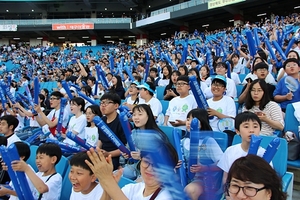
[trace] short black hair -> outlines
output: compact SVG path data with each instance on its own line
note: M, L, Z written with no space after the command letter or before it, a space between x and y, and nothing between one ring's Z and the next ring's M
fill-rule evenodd
M121 102L121 99L119 95L117 93L113 92L106 92L108 93L104 93L100 100L101 100L101 101L105 99L113 101L113 102L119 104L120 106Z
M12 131L16 130L15 129L19 124L19 120L15 117L11 115L4 115L6 116L2 116L0 119L1 122L3 120L7 122L8 126L8 127L12 125L13 125L13 127Z
M158 73L158 72L157 68L153 67L151 68L150 69L150 73L152 71L156 73Z
M261 128L261 121L258 116L254 113L248 111L244 111L246 112L240 113L235 117L235 129L239 131L240 131L240 125L244 122L252 121L254 122L258 122L260 126L260 130Z
M56 144L52 143L45 143L41 145L37 148L36 154L40 153L38 154L45 154L51 157L55 156L57 159L55 163L55 165L59 162L62 156L62 152L60 147Z
M259 69L267 69L268 71L269 66L264 62L259 62L261 63L257 63L254 67L254 71L257 71Z
M299 67L299 60L298 60L294 58L290 58L288 59L284 62L283 67L285 69L287 64L291 62L297 63Z
M91 176L93 173L93 172L90 168L85 162L85 160L88 160L91 164L91 161L88 155L87 156L87 152L80 152L72 156L72 158L70 160L70 166L73 166L80 167L89 171Z
M180 75L177 79L177 83L179 81L183 81L187 83L189 83L189 77L185 75Z
M96 78L92 76L89 76L87 80L91 80L94 84L96 80Z
M24 161L26 162L30 156L31 153L29 145L23 142L19 141L14 143L17 149L18 153L20 157L24 156Z
M228 67L226 63L224 62L219 62L214 66L214 70L215 72L218 65L222 65L224 68L228 70Z
M58 98L63 98L63 94L62 93L58 91L53 91L55 92L52 92L50 96L54 96Z

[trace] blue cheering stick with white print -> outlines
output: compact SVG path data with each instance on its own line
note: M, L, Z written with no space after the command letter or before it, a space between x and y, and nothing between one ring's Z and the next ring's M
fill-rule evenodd
M86 149L87 150L89 150L91 148L95 148L95 147L87 143L86 142L85 140L79 137L70 131L68 131L66 135L66 136L77 144Z
M131 129L130 126L129 120L125 112L121 112L119 115L119 119L122 127L125 134L130 151L136 151L136 150L135 146L133 142Z
M184 191L184 187L181 185L179 177L174 171L174 167L177 163L173 163L172 159L169 153L169 149L166 146L165 142L162 140L157 132L148 130L142 130L137 136L139 141L141 141L141 150L142 148L141 154L148 158L151 161L155 175L155 176L162 185L164 189L166 189L171 196L173 200L187 200L189 199Z
M103 121L99 116L95 116L93 120L96 126L100 129L102 133L106 135L117 148L122 152L128 154L126 155L130 155L130 152L125 146L122 142L108 126Z
M191 180L194 178L195 174L190 171L190 169L192 165L196 165L198 162L197 163L198 153L199 141L200 137L199 132L200 128L199 124L200 125L199 121L197 118L193 118L191 122L190 129L190 152L188 166L188 175Z

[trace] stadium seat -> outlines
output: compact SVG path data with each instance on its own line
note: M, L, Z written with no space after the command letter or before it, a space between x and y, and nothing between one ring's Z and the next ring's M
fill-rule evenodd
M238 74L240 80L242 83L245 78L247 74Z
M38 169L36 165L36 152L38 148L39 147L35 145L31 145L30 148L31 153L30 156L27 161L27 165L28 163L34 170L36 173L38 170Z
M281 178L282 176L283 186L283 190L289 194L291 200L292 195L292 191L291 188L293 188L293 177L294 177L293 173L287 173L287 155L288 151L287 146L287 142L284 138L279 138L280 140L280 145L273 159L272 160L274 169ZM266 149L271 141L275 138L274 137L266 136L262 136L261 135L262 139L260 146ZM235 135L234 139L233 140L233 145L236 144L241 143L241 138L239 135Z
M122 176L119 182L118 183L119 187L121 188L128 184L132 183L136 183L137 182L133 181L132 180Z
M70 199L70 197L72 189L72 185L68 177L69 172L71 167L69 166L66 171L66 173L64 177L63 175L62 188L60 200L65 200Z
M293 132L298 138L299 139L298 127L299 123L295 116L294 115L295 110L292 104L288 104L286 108L285 122L284 131L284 132L289 131ZM296 159L298 160L292 160L294 161L288 160L287 162L288 166L300 168L300 158Z
M160 100L163 100L164 98L164 93L165 87L159 86L157 87L156 88L156 98Z
M69 166L69 162L67 158L64 156L62 156L60 160L56 165L55 167L58 174L59 172L63 178L64 177L68 166Z
M236 85L237 93L237 97L239 97L241 95L243 87L245 86L241 85Z
M167 110L169 105L169 101L163 100L160 101L162 105L162 112L165 116L166 113L166 109Z

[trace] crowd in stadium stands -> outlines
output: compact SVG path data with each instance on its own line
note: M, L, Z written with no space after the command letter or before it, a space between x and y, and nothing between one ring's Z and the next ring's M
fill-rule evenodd
M0 132L4 135L0 141L5 146L24 140L38 129L42 128L40 135L29 143L33 144L45 143L30 153L36 155L36 166L30 166L29 152L23 152L24 148L18 148L21 160L3 164L1 184L6 184L10 179L5 170L11 169L25 172L30 189L35 199L139 199L174 199L174 194L179 195L184 199L184 191L192 200L204 196L215 199L220 195L230 199L243 199L241 198L282 200L287 198L281 187L281 183L274 171L263 159L246 156L251 144L250 135L281 137L284 133L286 109L289 104L293 105L296 111L293 115L300 121L299 105L300 97L299 78L300 66L300 16L296 13L284 17L272 15L256 23L245 22L245 24L213 31L186 33L175 33L174 37L164 40L151 42L138 47L132 47L123 44L79 47L75 46L66 48L37 46L33 47L7 45L1 46L0 89ZM159 173L157 162L165 161L171 170L164 172L172 176L183 167L187 180L184 190L173 191L178 185L167 180L172 178ZM211 133L208 138L201 136L203 130L206 134L213 131L224 133L228 139L228 150L222 149ZM0 186L0 196L4 199L17 199L18 191L13 183L10 188ZM72 134L84 140L87 145L97 147L86 152L76 153L69 148L78 149L79 144L70 139ZM200 135L197 151L192 153L192 138L194 119L198 119ZM182 148L176 148L166 127L177 128L182 140ZM111 130L121 143L135 146L130 152L121 152L111 135L106 134ZM124 112L129 118L133 141L129 140L122 119ZM204 99L194 98L198 93L194 91L191 80L195 77L197 89L203 93ZM135 182L120 189L117 182L127 178ZM61 173L58 167L66 156L70 161ZM257 166L264 171L263 175L252 171L255 162L261 162ZM232 145L235 134L241 135L241 144ZM224 171L223 181L207 174L213 174ZM227 123L234 122L230 127L221 127L225 119ZM258 155L263 156L266 149L258 148ZM152 130L155 134L143 135L144 130ZM196 153L196 163L190 164L191 158ZM203 151L208 151L206 155L207 159L202 158ZM218 186L207 179L219 182ZM159 159L154 158L151 148ZM207 144L206 150L199 148ZM294 133L291 137L297 137L298 133ZM182 161L177 157L182 153ZM64 104L63 98L69 100ZM152 143L147 145L148 138ZM272 166L281 163L271 163Z

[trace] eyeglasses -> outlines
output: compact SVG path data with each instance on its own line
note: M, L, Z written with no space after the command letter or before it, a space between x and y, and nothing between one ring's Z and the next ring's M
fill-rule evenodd
M57 98L51 97L50 100L59 100L61 98Z
M188 83L180 82L178 83L176 83L175 86L177 87L181 87L185 85L190 85Z
M262 72L269 71L265 68L261 68L256 70L258 72Z
M146 169L151 165L152 168L153 166L153 164L149 162L150 161L146 159L142 159L141 162L141 166Z
M225 86L224 85L216 83L213 83L212 86L216 88L220 88Z
M232 194L238 194L241 188L243 192L247 197L252 197L256 196L257 192L261 191L262 190L266 189L266 187L265 186L261 188L257 188L248 186L241 187L237 185L228 183L226 187L227 187L228 192Z
M110 104L114 104L114 102L113 101L109 101L105 102L107 101L104 101L100 102L101 107L102 106L106 106Z
M225 68L223 65L218 65L217 64L216 69L220 68L218 69Z

